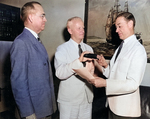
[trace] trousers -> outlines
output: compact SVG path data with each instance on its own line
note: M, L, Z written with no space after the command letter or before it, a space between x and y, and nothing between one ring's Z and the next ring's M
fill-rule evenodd
M37 119L35 114L33 114L29 116L22 119ZM48 117L39 118L42 119L51 119L51 116L46 116Z

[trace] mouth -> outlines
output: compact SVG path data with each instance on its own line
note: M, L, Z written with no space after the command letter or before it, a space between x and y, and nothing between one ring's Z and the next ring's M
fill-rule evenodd
M118 33L119 38L121 35L121 33Z
M84 33L79 34L82 35L84 36Z

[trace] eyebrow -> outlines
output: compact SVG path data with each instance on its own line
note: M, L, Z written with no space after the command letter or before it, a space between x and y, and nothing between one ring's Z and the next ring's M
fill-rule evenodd
M119 23L115 25L120 25L122 23Z

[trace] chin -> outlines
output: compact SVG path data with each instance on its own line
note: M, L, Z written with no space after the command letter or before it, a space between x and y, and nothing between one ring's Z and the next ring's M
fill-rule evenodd
M84 36L80 38L80 39L84 39Z
M123 37L119 36L120 39L123 39Z

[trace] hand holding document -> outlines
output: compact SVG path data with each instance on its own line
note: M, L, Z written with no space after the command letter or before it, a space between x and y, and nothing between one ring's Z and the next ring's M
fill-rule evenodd
M99 76L94 74L95 68L96 68L100 71L102 71L102 66L101 66L96 62L93 61L95 60L88 62L86 62L86 67L83 67L79 69L73 69L79 76L87 80L88 82L92 84L96 87L106 87L106 80L100 77L97 77Z
M77 69L73 69L78 75L84 79L86 79L89 83L90 81L90 80L94 79L94 76L90 73L86 67L82 67L84 68Z
M86 62L86 67L85 67L78 69L73 69L79 76L85 79L89 82L91 82L92 79L94 79L94 75L93 77L94 73L94 68L95 70L94 62L92 61L88 62Z

